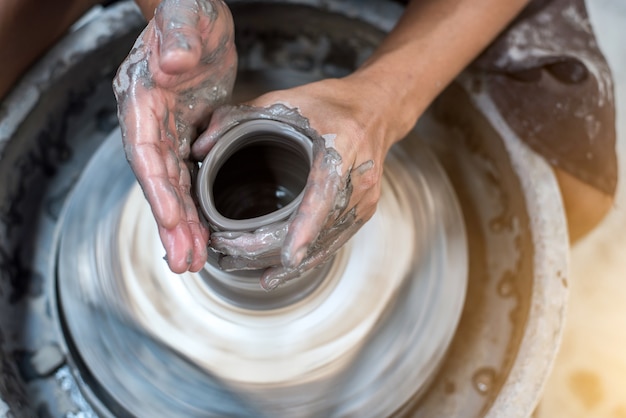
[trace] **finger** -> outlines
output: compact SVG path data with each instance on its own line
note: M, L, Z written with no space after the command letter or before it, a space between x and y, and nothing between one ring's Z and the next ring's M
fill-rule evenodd
M242 109L247 106L234 106L226 105L218 108L213 112L209 125L198 137L194 142L192 146L192 155L196 160L200 161L204 158L222 135L234 126L247 119L246 111Z
M159 65L164 72L172 75L181 74L197 66L201 58L202 52L202 39L198 27L201 11L197 1L193 0L164 0L156 10L155 19L157 32L160 38Z
M133 166L158 224L162 241L166 251L168 262L172 271L179 273L188 270L197 271L202 268L207 258L208 231L200 221L196 206L190 193L190 176L187 167L171 153L167 157L150 143L136 145L131 152L136 162ZM175 187L174 182L180 183Z
M193 262L193 249L194 245L189 226L184 222L171 229L166 229L159 226L159 234L166 253L166 260L171 270L175 273L179 274L188 271Z
M208 256L207 247L209 239L209 232L205 226L201 223L190 222L189 224L193 245L193 258L189 268L190 271L197 272L203 268L207 260Z
M200 222L197 210L189 191L191 182L189 170L186 164L175 151L176 138L168 132L172 131L171 122L167 115L158 118L152 111L147 115L141 115L131 111L123 115L125 150L131 166L139 181L157 222L161 238L166 251L168 262L172 270L179 273L188 269L199 270L206 260L206 246L208 239L208 232ZM126 109L139 109L141 106L133 106ZM158 128L159 122L153 121L160 121L164 127ZM145 120L151 122L141 123L134 122Z
M288 268L294 268L300 264L305 257L311 243L315 241L329 216L332 212L336 211L338 206L345 206L347 200L343 189L345 185L341 175L341 157L333 147L315 151L315 156L302 201L290 226L283 250L283 265Z
M192 149L192 154L195 159L200 160L205 157L221 135L237 124L250 120L259 119L270 119L293 125L295 121L299 125L308 125L308 121L299 113L297 109L290 108L281 103L277 103L267 107L259 107L255 105L244 104L235 106L228 105L220 107L213 112L210 123L206 130L200 135L194 143Z
M180 215L178 223L173 227L168 228L160 225L159 231L167 256L168 265L173 272L180 273L188 270L193 271L199 271L204 265L207 259L208 230L200 221L195 203L190 193L190 174L185 162L178 161L177 171L173 172L172 161L165 166L170 166L168 175L171 181L176 180L171 176L178 176L179 186L174 188L178 204L177 210Z
M327 238L326 242L315 245L316 249L303 260L302 263L295 268L280 266L267 269L259 280L262 288L268 291L273 290L282 284L301 276L306 272L321 266L332 259L337 251L358 231L363 224L361 220L355 220L356 209L353 209L339 222L347 227L334 230Z
M189 271L199 271L204 265L207 259L207 248L209 235L208 231L204 225L200 220L196 203L193 198L190 191L191 185L191 177L190 168L187 163L180 161L180 187L179 192L182 196L184 209L186 216L186 222L189 229L192 243L192 260L189 266Z
M167 229L171 229L181 222L181 203L176 186L172 181L168 173L167 164L167 159L172 157L164 156L162 150L157 144L149 143L129 145L127 152L130 156L129 161L141 185L146 197L149 202L156 220L159 225ZM179 179L175 179L176 183Z
M173 228L167 229L159 226L159 232L166 254L166 259L171 270L176 273L182 273L186 271L199 271L204 265L207 259L207 252L208 232L204 226L198 221L194 219L194 215L190 212L189 219L184 219L177 225Z
M170 180L167 164L177 166L176 157L172 155L171 145L162 140L163 131L158 126L160 118L153 112L148 110L146 114L141 113L146 105L140 98L136 98L138 104L126 104L120 109L127 109L121 112L120 120L123 134L124 147L127 159L137 178L151 207L152 211L159 226L169 229L174 228L181 221L181 205L176 189L179 179Z
M340 217L357 206L359 207L359 212L358 217L363 220L367 220L374 214L380 196L382 171L378 170L373 160L367 160L350 171L350 180L351 194L350 199L343 212L336 216ZM333 222L337 222L334 218Z
M211 241L211 247L220 253L231 256L253 258L271 254L279 254L287 232L288 226L287 222L279 222L260 229L253 233L241 232L217 232L213 233Z
M280 265L280 253L275 254L258 258L235 257L227 256L220 258L219 263L221 269L225 271L255 270L265 269L274 266Z

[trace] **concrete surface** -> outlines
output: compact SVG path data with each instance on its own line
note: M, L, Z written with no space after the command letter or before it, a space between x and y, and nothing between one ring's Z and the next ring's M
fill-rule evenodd
M571 296L569 304L567 323L561 349L541 402L535 415L539 418L626 418L626 44L626 0L587 0L592 23L600 44L612 68L616 87L616 101L618 118L618 150L621 173L617 196L613 210L600 226L572 249L572 267L570 283Z

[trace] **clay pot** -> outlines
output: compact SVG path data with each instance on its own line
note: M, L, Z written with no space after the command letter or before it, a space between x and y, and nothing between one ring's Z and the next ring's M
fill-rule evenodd
M202 163L196 183L197 196L202 210L213 230L230 231L251 231L287 219L299 205L312 161L312 143L310 139L288 124L274 120L258 119L244 122L233 127L222 135Z

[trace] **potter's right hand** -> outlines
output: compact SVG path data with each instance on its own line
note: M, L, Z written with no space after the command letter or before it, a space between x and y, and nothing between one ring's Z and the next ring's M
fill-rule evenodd
M380 194L383 163L390 147L406 135L413 125L397 123L398 117L392 106L382 104L395 102L396 93L382 89L365 75L356 73L341 79L327 79L285 90L271 92L255 99L245 106L221 108L213 115L210 125L194 144L192 152L198 156L206 154L221 138L221 133L240 122L249 119L272 119L292 125L312 140L313 160L301 201L293 216L285 222L275 224L247 233L228 231L214 233L211 238L211 247L223 255L220 264L224 269L265 269L260 279L261 286L270 290L327 262L359 229L374 214Z
M237 57L235 48L232 17L226 5L220 0L163 0L119 69L113 85L118 104L118 114L127 158L150 204L157 223L169 266L173 272L196 271L204 266L207 256L208 231L199 218L195 202L190 192L192 171L196 166L190 159L190 148L198 130L206 126L213 109L227 100L235 79Z

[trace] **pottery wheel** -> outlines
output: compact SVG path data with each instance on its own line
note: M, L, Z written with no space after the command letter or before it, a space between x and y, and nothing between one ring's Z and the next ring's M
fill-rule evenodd
M92 157L66 204L60 221L57 276L58 305L69 347L85 394L106 413L122 416L253 416L289 417L300 416L386 416L419 397L435 374L456 329L465 296L467 273L467 247L461 213L448 179L426 147L409 160L400 146L393 149L386 163L382 194L377 213L327 265L270 293L262 291L255 274L226 274L210 260L202 272L173 275L162 258L164 254L150 209L125 160L119 132L115 130Z

